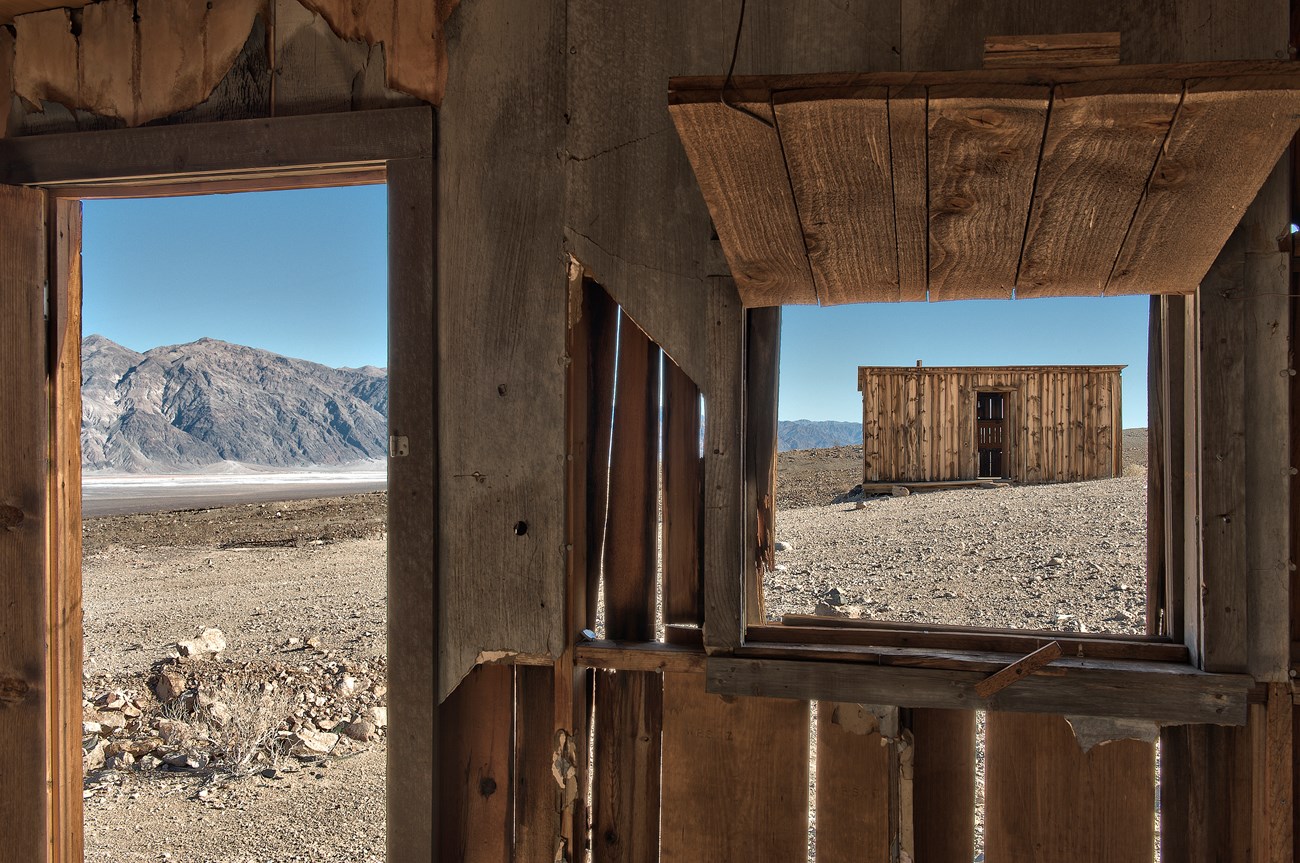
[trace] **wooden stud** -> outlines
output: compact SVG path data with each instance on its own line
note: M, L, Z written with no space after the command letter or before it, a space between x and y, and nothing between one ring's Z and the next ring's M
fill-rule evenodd
M853 861L886 861L890 859L891 840L896 839L897 827L891 818L890 800L897 776L897 742L882 735L880 718L863 705L821 701L817 706L816 859L822 863L849 863Z
M762 624L766 619L763 596L763 574L775 568L777 437L777 415L781 322L781 309L777 308L751 309L747 313L745 407L745 459L746 517L748 524L749 546L746 552L746 619L748 624Z
M657 860L660 841L660 804L668 795L661 793L660 778L661 745L664 710L663 676L655 672L599 671L595 680L595 746L591 856L593 863L652 863Z
M985 846L989 861L1033 859L1042 863L1072 863L1079 860L1150 861L1154 842L1154 745L1129 739L1101 744L1083 753L1064 717L1038 714L989 712L986 725Z
M1251 859L1251 755L1247 729L1202 725L1176 725L1161 729L1160 807L1162 859L1192 863L1248 863Z
M913 739L913 811L919 815L915 834L916 860L920 863L944 861L962 862L974 856L976 731L976 713L968 710L917 709L909 711L908 721Z
M4 858L12 862L48 860L51 816L60 817L69 803L60 800L60 811L51 813L47 782L52 730L63 745L61 729L50 729L51 694L46 688L49 672L45 645L50 632L46 510L47 506L49 411L46 387L46 330L44 318L44 287L47 279L46 200L42 191L0 186L0 279L0 360L7 372L0 376L0 415L7 418L4 459L0 459L0 573L0 686L0 820L5 826ZM68 686L81 687L80 680L59 680L61 702ZM70 765L64 764L61 779L66 779ZM60 620L60 627L77 624ZM52 753L58 761L64 752ZM68 790L61 782L60 795Z
M670 357L664 356L664 391L662 556L664 577L664 619L667 624L692 624L698 626L703 623L702 541L703 491L702 482L700 390Z
M1149 300L1148 323L1148 368L1147 489L1146 632L1151 635L1169 631L1165 616L1170 600L1167 590L1169 581L1166 535L1167 520L1165 509L1167 499L1166 486L1168 471L1165 455L1167 433L1168 377L1165 370L1164 306L1163 297L1154 296Z
M387 762L388 820L388 859L394 863L428 860L439 846L438 820L429 815L440 810L436 784L430 778L439 775L439 720L437 706L439 599L436 571L439 503L436 480L438 458L436 378L436 340L438 310L435 297L434 170L431 159L395 160L388 165L389 307L403 312L391 318L389 341L390 434L408 437L409 455L389 460L388 571L390 646L390 723Z
M1185 432L1183 426L1186 411L1184 404L1186 365L1185 335L1186 325L1185 298L1181 296L1160 297L1161 328L1161 370L1163 378L1161 414L1163 418L1161 451L1163 458L1160 467L1164 499L1162 504L1164 550L1162 556L1166 581L1163 589L1165 620L1164 632L1172 639L1183 642L1187 609L1184 587L1185 550L1183 530L1187 503L1184 491L1185 470L1184 461Z
M1249 731L1251 740L1251 846L1253 858L1278 863L1290 863L1294 858L1294 806L1293 699L1290 683L1268 683L1266 703L1250 705Z
M808 837L809 706L806 702L752 698L730 699L705 692L703 674L665 673L664 678L663 827L660 860L664 863L691 861L797 860L806 857Z

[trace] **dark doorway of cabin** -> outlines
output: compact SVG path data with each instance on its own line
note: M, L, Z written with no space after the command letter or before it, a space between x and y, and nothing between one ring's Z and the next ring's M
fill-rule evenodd
M1004 478L1005 449L1007 439L1006 426L1005 394L1001 392L978 392L977 397L976 422L979 478Z

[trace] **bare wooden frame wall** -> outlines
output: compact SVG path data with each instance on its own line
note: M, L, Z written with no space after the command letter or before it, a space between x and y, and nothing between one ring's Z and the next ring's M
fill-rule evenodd
M49 457L28 460L47 466L44 521L48 547L22 552L23 584L42 588L11 593L6 616L36 622L28 626L0 625L0 677L7 657L31 655L32 626L44 629L48 645L42 663L27 664L17 711L0 704L10 717L43 714L47 726L0 717L0 766L0 807L7 832L26 844L0 848L0 859L70 863L82 859L80 724L81 719L80 402L80 199L184 195L388 183L389 267L390 434L405 439L404 456L389 463L389 616L391 727L388 753L388 860L431 860L436 843L437 712L435 695L437 602L435 577L437 430L436 365L434 113L430 107L0 139L0 184L44 190L50 290L46 350L15 344L6 364L21 378L45 379L46 409L28 418L42 427L30 440L43 441ZM41 753L36 762L23 753Z

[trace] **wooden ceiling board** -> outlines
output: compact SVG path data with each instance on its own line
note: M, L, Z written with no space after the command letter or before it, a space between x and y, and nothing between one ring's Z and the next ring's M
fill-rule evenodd
M816 304L817 296L804 247L804 240L769 102L734 103L732 108L717 101L670 106L671 114L692 165L744 304L749 307L788 304ZM736 110L736 106L752 112L764 120Z
M1055 88L1016 285L1017 298L1056 296L1101 296L1169 130L1182 93L1181 83L1170 81L1152 83L1147 92L1134 92L1130 84L1117 89L1113 81L1062 86Z
M929 297L930 301L980 298L1011 299L1047 117L1050 88L1013 85L947 86L930 87L928 111L929 241Z
M819 302L824 305L864 302L894 302L899 299L897 250L887 88L866 88L852 98L800 101L797 92L787 94L773 106L807 254Z
M1190 81L1162 154L1151 177L1104 293L1110 295L1190 293L1194 291L1300 126L1300 90L1275 80L1246 79Z
M889 92L889 129L894 189L894 207L900 301L926 301L928 289L928 186L927 152L928 144L927 95L924 87L890 87Z
M91 0L0 0L0 24L11 23L15 17L33 12L62 8L80 8L88 4Z

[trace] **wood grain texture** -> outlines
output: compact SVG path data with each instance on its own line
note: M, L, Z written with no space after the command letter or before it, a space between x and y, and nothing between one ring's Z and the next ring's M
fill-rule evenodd
M892 163L894 218L897 247L898 301L923 301L927 298L929 264L928 231L928 140L927 95L923 87L889 87L889 116L890 156Z
M1251 741L1251 848L1255 858L1288 863L1294 858L1294 787L1293 698L1290 683L1267 683L1265 704L1251 704L1248 727Z
M853 98L800 101L797 91L782 94L772 106L819 304L832 305L854 302L886 302L899 300L899 284L888 93L885 87L864 89Z
M1184 454L1186 433L1184 398L1187 374L1185 341L1186 317L1184 297L1160 297L1161 330L1162 414L1164 418L1162 450L1163 535L1164 547L1162 557L1165 569L1165 633L1180 643L1184 641L1187 614L1197 614L1199 603L1188 604L1184 584L1186 562L1184 532L1187 502L1185 490Z
M1211 725L1189 725L1165 727L1161 732L1161 842L1163 859L1185 861L1189 863L1246 863L1251 859L1251 758L1249 734L1246 728L1228 728Z
M909 721L913 742L913 811L918 814L914 840L917 861L962 861L973 856L975 805L976 716L974 711L931 709L911 710Z
M1028 36L989 36L984 39L984 68L1028 67L1053 65L1070 66L1114 65L1120 62L1121 33L1117 32L1098 33L1070 33Z
M986 733L985 843L988 862L1034 860L1043 863L1074 863L1080 859L1143 862L1152 859L1154 838L1155 768L1154 744L1126 739L1102 744L1083 753L1064 717L1039 714L989 712Z
M50 296L51 342L49 350L52 361L49 389L50 423L50 468L47 501L49 525L48 578L48 657L46 690L49 694L50 837L52 861L79 860L84 854L83 824L82 711L83 629L82 625L81 396L82 223L80 201L50 198L47 220L52 282Z
M1159 634L1175 630L1181 635L1181 600L1177 603L1180 613L1176 625L1173 618L1169 593L1170 571L1167 560L1168 545L1166 531L1171 519L1165 510L1168 497L1165 488L1170 470L1165 448L1168 436L1169 376L1165 370L1164 297L1153 296L1149 299L1148 316L1148 358L1147 362L1148 390L1146 519L1147 523L1146 584L1146 633Z
M1277 480L1290 472L1290 377L1284 370L1292 368L1292 336L1287 325L1292 281L1289 226L1292 211L1290 159L1281 160L1246 213L1241 226L1246 233L1243 293L1243 404L1250 415L1245 427L1244 503L1248 617L1247 654L1248 670L1257 681L1288 683L1291 668L1290 605L1291 576L1290 547L1291 500L1288 484Z
M586 572L585 593L589 601L583 615L585 629L595 630L597 618L597 604L604 559L608 517L610 460L617 361L617 342L620 308L600 286L584 277L583 284L583 318L586 323L588 350L586 404L587 435L590 441L587 456L587 492L584 551Z
M766 103L735 103L753 116L718 103L670 107L670 112L712 216L716 230L745 306L818 303L818 296L810 268L797 206L787 176L780 138L772 122L772 107Z
M1061 86L1055 89L1016 286L1016 297L1102 295L1181 97L1181 87L1164 81L1143 89L1130 87L1119 93L1109 84Z
M76 29L66 8L21 15L12 22L17 35L15 93L38 109L46 101L69 109L85 110L135 126L200 105L214 90L234 64L264 6L264 0L212 0L208 3L179 3L168 0L141 0L135 3L110 0L86 9Z
M710 357L710 373L705 385L704 482L704 583L705 605L704 645L711 650L729 650L741 645L747 618L745 608L745 539L743 419L743 345L745 314L734 283L728 279L714 279L710 283L707 351Z
M47 860L50 822L47 771L51 745L46 640L49 632L46 531L49 415L46 389L44 299L47 254L45 195L40 191L0 186L0 276L0 358L8 372L0 377L0 415L8 418L4 454L0 466L0 571L6 574L0 581L0 822L6 825L6 841L0 854L8 862Z
M13 70L15 47L14 38L7 28L0 30L0 94L12 93L14 89ZM6 137L9 133L12 98L0 98L0 138Z
M932 301L956 298L1011 298L1047 116L1049 92L1045 87L1000 87L931 87L929 91L929 296Z
M388 581L390 641L390 725L387 759L388 838L387 858L394 863L428 861L439 847L438 788L431 778L439 775L440 722L437 707L439 600L437 570L439 500L435 474L439 460L437 430L437 314L435 279L434 167L431 159L407 159L388 162L389 305L403 312L391 318L389 337L389 431L409 440L409 455L388 462ZM432 116L426 134L432 135Z
M1246 721L1245 701L1249 678L1242 675L1211 675L1155 664L1127 664L1122 667L1083 667L1061 660L1061 674L1035 674L988 699L979 699L973 687L987 675L987 670L964 671L935 668L917 668L830 661L813 663L805 660L756 659L710 656L707 665L708 690L722 694L822 700L943 709L979 709L1147 719L1164 722L1210 722L1239 725Z
M746 416L744 421L746 512L749 540L746 555L746 619L748 624L762 624L766 620L762 587L764 574L775 570L778 394L781 322L781 308L752 309L747 312L745 396Z
M700 393L698 387L669 357L664 356L663 441L663 492L662 543L664 619L667 624L703 624L702 544L703 526L703 465L700 450L701 430Z
M592 863L654 863L659 857L661 795L660 770L664 696L663 676L655 672L621 671L596 673L595 692L595 737L591 844Z
M1197 532L1200 540L1199 594L1201 599L1200 655L1205 671L1246 671L1248 662L1247 631L1248 610L1247 577L1243 564L1246 554L1245 436L1247 411L1244 402L1244 305L1245 232L1238 230L1224 246L1198 292L1198 384L1199 434Z
M440 511L440 693L447 694L483 651L507 651L557 659L570 637L564 626L566 559L564 547L566 270L560 231L564 202L561 162L554 155L563 148L564 72L556 57L565 48L563 7L551 3L519 5L500 0L479 1L460 8L448 47L455 54L438 120L439 487ZM483 604L483 589L491 580L492 589L520 599L506 604Z
M438 807L434 812L439 840L437 856L428 859L463 861L467 863L512 863L514 672L513 667L484 665L473 670L439 708Z
M896 827L891 817L891 789L897 782L897 745L882 736L878 718L861 705L822 702L817 705L816 840L816 859L822 863L884 863L890 859L890 844L896 833Z
M446 87L448 68L446 37L448 23L460 0L399 0L395 2L332 0L302 0L305 6L325 19L335 33L348 40L360 40L372 45L383 43L387 52L387 87L416 96L434 105L440 104Z
M756 860L797 860L806 857L808 837L809 706L806 702L750 698L730 699L705 692L703 674L664 674L663 814L660 859L665 863L706 860L733 863Z
M657 535L659 488L658 474L660 375L660 349L623 313L619 325L618 363L608 487L608 512L603 570L606 634L608 638L641 641L653 641L658 567Z
M1300 126L1300 91L1280 89L1239 90L1251 82L1237 79L1231 85L1211 79L1189 84L1105 291L1110 295L1141 293L1189 293L1207 274L1215 251L1223 247L1250 202ZM1175 229L1177 215L1194 206L1199 217L1192 223ZM1235 145L1230 151L1222 146L1223 129L1234 129Z

